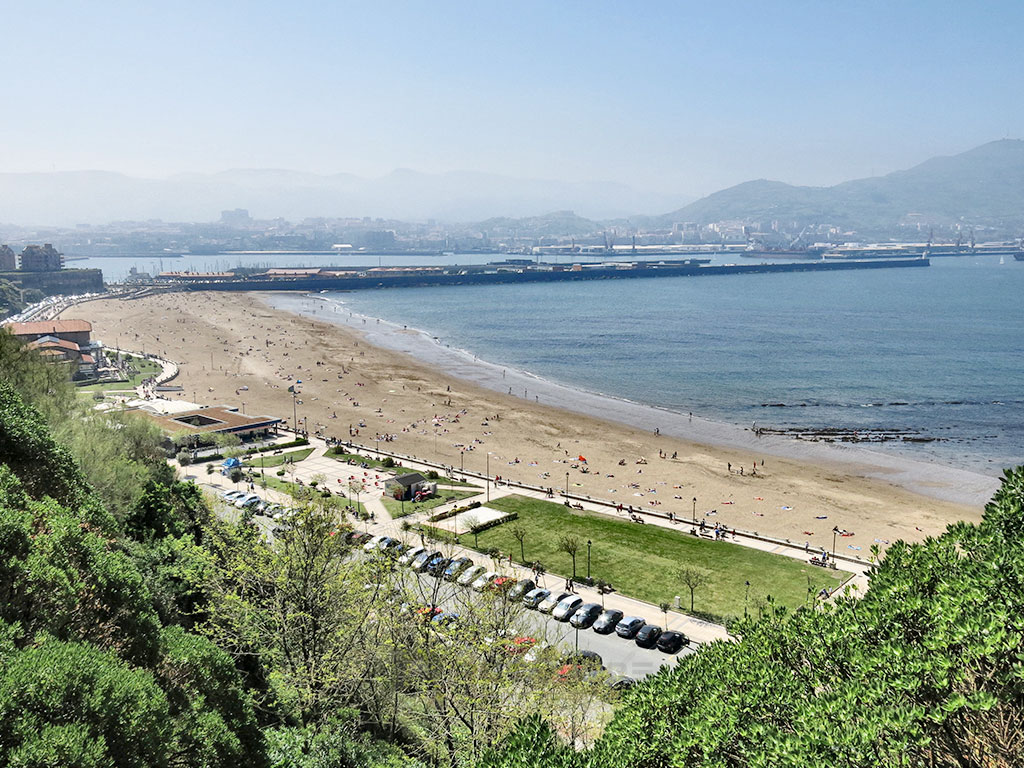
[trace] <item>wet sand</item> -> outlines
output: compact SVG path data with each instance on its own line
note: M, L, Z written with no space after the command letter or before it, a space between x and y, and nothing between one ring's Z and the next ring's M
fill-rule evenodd
M68 309L61 317L91 320L95 336L111 346L156 354L179 363L183 400L243 406L247 413L274 416L293 424L293 402L287 386L302 379L296 410L300 426L345 440L356 429L355 441L373 446L376 434L394 436L380 446L479 472L489 464L491 474L515 480L575 492L641 509L704 517L707 521L831 549L834 525L855 535L839 539L838 553L867 558L872 545L939 534L950 521L979 519L983 504L997 484L993 478L853 447L801 443L779 437L756 437L752 431L565 387L443 347L424 334L349 314L319 299L291 295L175 293L128 301L103 299ZM290 312L269 306L268 301L289 306Z

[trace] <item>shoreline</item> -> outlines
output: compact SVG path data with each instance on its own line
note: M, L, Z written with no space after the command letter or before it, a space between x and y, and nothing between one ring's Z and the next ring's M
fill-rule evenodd
M889 483L915 494L951 503L982 507L999 486L999 478L951 466L841 443L812 443L778 435L755 435L751 429L552 381L531 372L480 359L468 351L443 344L426 330L402 326L387 320L345 309L344 303L309 293L254 293L264 304L279 310L325 322L356 333L374 346L412 358L417 363L443 370L446 375L529 404L542 405L634 429L640 429L703 446L741 451L831 467L879 481ZM348 316L363 323L349 323ZM329 308L335 311L316 311Z
M898 539L915 541L941 533L951 522L980 520L983 505L930 499L894 483L895 471L871 463L864 451L842 463L820 445L797 446L805 458L776 457L784 440L755 437L736 426L725 432L718 423L681 415L566 388L525 373L472 359L472 355L440 345L424 334L335 311L319 301L297 294L290 302L307 313L275 308L256 295L167 293L131 300L100 300L69 309L63 316L90 320L97 339L121 338L121 347L150 352L178 364L180 391L170 399L241 408L245 413L274 417L334 438L374 445L455 468L612 502L609 513L628 520L628 509L669 513L813 547L862 558ZM929 488L935 496L948 492L950 475L939 472L942 483ZM507 394L508 386L526 388L529 398ZM642 425L654 417L661 433ZM287 389L302 379L295 399ZM850 535L835 541L833 527ZM597 416L579 412L589 406ZM735 447L721 445L735 437Z

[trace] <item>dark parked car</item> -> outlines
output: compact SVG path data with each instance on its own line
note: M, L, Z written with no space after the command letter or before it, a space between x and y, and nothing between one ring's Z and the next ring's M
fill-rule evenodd
M656 625L645 625L636 633L635 642L638 647L647 648L654 647L662 634L661 628Z
M434 560L442 557L441 553L437 551L432 551L426 550L420 554L414 559L411 567L414 572L423 572L426 567Z
M640 617L631 616L622 619L616 626L615 630L618 636L623 638L630 639L634 638L642 627L644 627L646 623L644 619Z
M536 588L535 583L529 579L525 579L516 582L509 590L507 595L510 600L521 600L527 593Z
M665 653L674 654L678 652L682 647L689 644L689 639L685 634L675 631L665 631L657 641L657 648Z
M535 608L551 594L549 590L541 588L535 588L526 594L523 599L524 605L528 608Z
M617 624L622 620L624 615L621 610L614 609L610 609L604 611L594 622L592 626L593 630L599 634L609 634L615 631Z
M622 691L627 690L635 686L637 681L633 678L628 676L620 676L612 679L610 685L613 690Z
M585 629L593 625L596 620L602 612L602 607L596 603L587 603L580 606L572 615L569 619L569 623L574 627L578 629Z
M443 575L448 565L452 562L450 558L441 557L441 558L431 562L425 570L428 573L432 576L439 578Z
M451 561L445 569L444 574L444 579L448 581L454 581L466 569L473 565L473 561L467 557L461 557Z

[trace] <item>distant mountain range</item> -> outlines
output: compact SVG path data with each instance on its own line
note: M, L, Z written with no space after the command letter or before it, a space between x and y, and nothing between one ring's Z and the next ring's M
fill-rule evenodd
M609 219L676 206L692 201L692 196L648 193L615 183L578 183L516 178L473 172L430 174L400 169L380 178L368 179L348 174L324 175L284 170L232 170L214 174L182 174L163 180L135 178L115 173L96 171L19 174L0 174L0 221L13 224L70 225L124 220L215 221L223 209L246 208L255 219L284 218L294 222L311 217L376 217L407 220L474 221L498 216L529 217L569 208L594 219Z
M788 226L795 222L800 226L817 223L830 223L851 228L882 228L894 225L909 214L919 214L923 221L935 224L956 222L962 218L973 224L991 224L997 226L1024 226L1024 141L1007 139L992 142L954 156L932 158L912 168L883 176L849 181L830 187L799 187L775 181L761 180L747 182L719 191L665 215L652 218L650 223L664 225L680 222L708 223L734 219L753 221L778 220Z
M704 225L725 220L760 222L778 220L785 230L816 224L832 224L855 230L888 229L915 213L918 221L938 225L964 220L972 225L987 224L1004 228L1024 227L1024 140L998 140L951 157L936 157L907 170L825 187L802 187L769 180L748 181L694 201L684 195L649 193L614 183L578 183L516 178L473 172L430 174L401 169L374 180L347 174L324 175L284 170L234 170L213 174L182 174L163 180L137 178L101 171L18 174L0 174L0 222L27 225L69 225L124 220L215 221L223 210L246 207L255 219L284 218L294 222L313 217L364 217L452 222L478 222L486 230L565 235L586 233L628 219L653 228L688 221ZM668 209L671 213L647 216L641 213Z

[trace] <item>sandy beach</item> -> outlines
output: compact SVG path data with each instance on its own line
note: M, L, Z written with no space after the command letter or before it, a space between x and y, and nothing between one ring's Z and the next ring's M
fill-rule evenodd
M483 472L488 460L491 475L576 492L642 509L705 517L707 521L831 549L833 526L854 534L840 539L837 552L867 558L872 545L939 534L950 521L979 519L984 498L997 483L990 477L854 450L759 438L746 430L564 388L439 347L431 354L429 337L364 318L348 317L314 299L289 298L302 315L271 307L262 296L224 293L171 293L135 300L101 299L70 308L61 317L91 320L94 336L109 346L155 354L180 364L181 398L200 403L238 405L248 413L275 416L293 424L291 383L302 380L296 410L300 426L333 437L371 445L382 435L381 447Z

